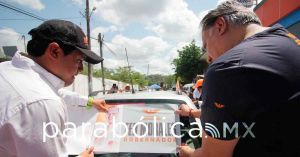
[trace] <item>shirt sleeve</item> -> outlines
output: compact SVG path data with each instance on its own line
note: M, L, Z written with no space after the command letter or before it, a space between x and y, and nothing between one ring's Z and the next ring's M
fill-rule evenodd
M63 99L67 105L78 106L86 106L88 101L88 97L86 96L82 96L77 93L70 91L66 89L63 88L58 91L59 94Z
M28 104L16 109L16 111L19 109L21 110L3 124L0 129L0 137L2 142L1 147L6 149L5 153L9 152L11 154L1 154L7 156L18 156L27 157L40 156L47 157L62 156L66 156L66 148L65 144L66 140L61 134L65 128L64 122L66 121L67 117L66 113L66 109L62 102L57 100L41 100Z
M256 121L259 116L278 102L283 95L274 89L278 88L280 90L284 85L280 82L280 78L277 76L262 70L240 67L239 65L235 66L223 64L225 65L215 65L209 68L206 74L203 89L203 103L201 107L202 111L201 117L200 117L202 126L207 135L224 140L228 140L240 137L245 133L246 129L245 125L248 127L252 126L255 134ZM277 88L273 88L275 84Z

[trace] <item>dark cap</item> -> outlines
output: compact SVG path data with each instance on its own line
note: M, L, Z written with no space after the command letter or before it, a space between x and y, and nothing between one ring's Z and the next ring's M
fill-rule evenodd
M86 57L85 61L89 63L94 64L100 63L100 62L104 60L93 52L93 51L89 50L87 37L85 35L79 26L69 21L61 20L48 20L43 23L39 26L31 30L30 30L28 34L32 35L32 38L41 38L46 40L55 41L59 41L66 45L73 46L78 50L82 52Z

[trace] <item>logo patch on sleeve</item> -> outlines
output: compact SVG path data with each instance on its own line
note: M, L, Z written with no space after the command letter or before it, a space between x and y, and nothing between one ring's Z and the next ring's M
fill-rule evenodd
M214 104L216 108L220 109L225 107L225 105L220 103L215 102Z

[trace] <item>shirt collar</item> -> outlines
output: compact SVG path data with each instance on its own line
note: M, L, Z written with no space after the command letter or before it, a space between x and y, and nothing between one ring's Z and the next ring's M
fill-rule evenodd
M57 90L64 87L65 86L65 82L56 76L49 72L31 59L27 57L21 55L20 52L16 52L12 59L12 64L17 67L22 69L26 69L28 70L32 69L33 70L39 74L53 86Z

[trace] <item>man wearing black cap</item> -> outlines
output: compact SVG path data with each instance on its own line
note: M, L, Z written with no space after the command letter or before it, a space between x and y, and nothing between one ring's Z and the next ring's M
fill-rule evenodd
M65 103L59 95L58 90L73 83L76 75L83 70L83 61L95 64L104 60L88 49L87 39L82 30L76 25L68 21L58 20L50 20L45 22L36 28L32 29L29 33L32 37L27 46L29 57L22 56L20 53L16 53L12 60L0 64L0 91L1 95L0 102L0 154L7 157L16 156L30 157L35 156L51 157L56 156L66 156L65 139L62 134L68 117ZM81 154L83 156L93 156L92 149L88 149ZM56 124L57 128L44 126L50 123ZM44 134L56 136L50 137L45 137Z

